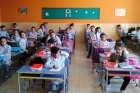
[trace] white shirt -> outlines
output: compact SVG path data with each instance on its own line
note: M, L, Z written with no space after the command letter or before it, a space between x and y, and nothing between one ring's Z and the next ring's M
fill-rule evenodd
M24 52L26 50L27 44L27 39L25 38L20 38L19 42L19 46Z
M42 28L38 29L37 34L38 38L43 38L44 37L44 33L42 29L40 29Z
M7 31L0 31L0 37L4 37L2 36L9 38L9 35Z
M2 56L3 54L4 58L3 61L7 63L4 64L10 64L11 62L11 46L10 46L6 44L7 45L1 46L0 44L0 55Z
M55 36L54 40L56 41L56 45L62 45L62 43L59 37L57 36ZM48 36L47 40L48 40L52 37Z
M140 31L137 31L136 37L138 38L136 39L140 39Z
M94 39L95 33L94 31L90 31L89 33L89 37L92 41Z
M50 56L45 64L45 67L50 68L52 68L54 66L60 67L57 69L62 69L65 65L65 57L63 56L58 56L60 57L55 59L54 57Z
M68 35L69 40L70 39L74 39L75 37L76 32L75 29L68 29L67 33Z
M94 40L99 41L100 39L101 32L96 32L98 33L94 34L92 40Z
M37 32L29 31L28 34L28 38L30 38L37 39L37 35L38 33Z

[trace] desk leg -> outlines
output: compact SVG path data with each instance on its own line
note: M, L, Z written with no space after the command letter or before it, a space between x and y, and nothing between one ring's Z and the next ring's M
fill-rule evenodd
M21 93L21 87L19 74L18 72L18 81L19 93Z
M140 78L138 81L138 86L140 89Z
M105 74L106 72L105 78L106 76L105 84L104 88L105 88L104 92L107 93L108 81L108 70L106 70Z
M65 71L64 78L64 93L66 93L66 73Z

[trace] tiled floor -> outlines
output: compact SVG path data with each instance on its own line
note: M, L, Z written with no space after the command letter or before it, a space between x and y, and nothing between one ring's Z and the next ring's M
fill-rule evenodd
M97 81L96 76L96 74L91 73L90 66L91 62L89 58L88 60L86 57L87 54L84 46L82 41L84 41L79 38L77 38L76 43L76 48L75 53L72 57L72 63L70 69L70 80L69 89L69 93L102 93ZM17 75L16 74L6 82L0 87L0 93L18 93L17 79ZM140 93L140 88L134 88L134 86L129 86L127 89L127 93ZM45 91L39 88L40 89L34 89L29 93L46 93Z

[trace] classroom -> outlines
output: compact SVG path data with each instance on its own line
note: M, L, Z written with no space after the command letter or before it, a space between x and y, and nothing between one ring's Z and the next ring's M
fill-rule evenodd
M140 93L140 24L140 0L0 0L0 93Z

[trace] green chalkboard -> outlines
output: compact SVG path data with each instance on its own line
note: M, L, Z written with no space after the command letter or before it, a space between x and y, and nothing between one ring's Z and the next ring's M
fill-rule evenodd
M100 8L42 8L42 18L45 19L99 19L100 17Z

